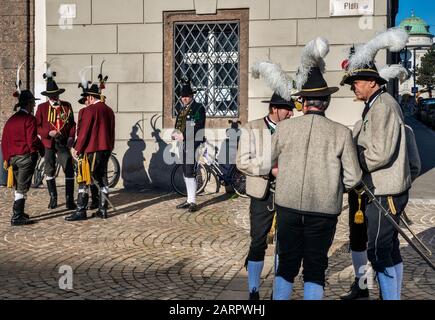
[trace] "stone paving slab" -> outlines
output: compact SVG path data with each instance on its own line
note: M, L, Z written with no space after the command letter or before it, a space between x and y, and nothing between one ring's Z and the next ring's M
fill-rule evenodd
M177 195L149 190L135 193L122 190L114 190L110 197L117 208L116 212L110 211L110 218L106 220L94 218L79 222L69 223L63 220L68 213L62 206L54 210L47 210L48 196L45 188L32 189L28 196L27 213L38 222L33 225L22 227L10 227L10 221L13 193L8 189L0 187L0 299L36 299L40 300L65 299L220 299L243 300L247 298L247 273L243 266L249 246L249 200L244 198L233 198L225 193L199 196L200 210L194 213L175 209L176 204L184 200ZM347 249L347 213L340 215L336 236L330 254L325 299L337 299L348 287L353 279L350 254ZM405 284L403 290L403 299L433 299L435 292L435 275L404 241L402 251L405 262ZM431 249L435 251L435 206L431 203L416 202L408 205L407 212L414 222L412 227ZM263 275L261 298L269 300L272 287L274 245L268 248ZM70 266L73 271L73 290L60 289L59 280L62 275L58 270L63 266ZM302 280L299 276L295 284L294 299L302 299ZM372 298L377 298L377 291L375 283ZM61 187L58 195L64 195ZM62 197L59 204L64 206Z

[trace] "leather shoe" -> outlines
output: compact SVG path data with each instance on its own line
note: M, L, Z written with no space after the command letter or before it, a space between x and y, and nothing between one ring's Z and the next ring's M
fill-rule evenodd
M198 206L194 203L191 203L190 202L188 211L190 212L194 212L198 210Z
M182 209L189 208L190 206L190 204L186 201L176 206L177 209Z
M363 289L360 288L359 283L359 278L355 278L355 280L352 284L350 288L350 290L347 294L340 296L340 299L345 300L354 300L362 298L368 298L369 296L369 291L367 288Z

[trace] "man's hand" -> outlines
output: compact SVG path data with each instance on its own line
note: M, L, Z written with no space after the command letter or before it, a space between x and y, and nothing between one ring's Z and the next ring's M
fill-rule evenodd
M71 148L73 146L74 140L72 137L69 137L67 141L67 148Z
M52 130L49 132L49 136L53 138L56 138L60 135L58 131L56 130Z
M184 137L182 133L181 133L179 134L178 135L177 141L178 140L179 141L183 141L184 139Z
M78 159L78 155L76 150L73 148L71 148L71 152L72 156L76 159Z
M277 168L273 168L271 172L274 177L277 177L278 173L278 168L276 167Z
M272 167L271 174L275 177L277 177L278 173L278 164L277 162L273 168Z
M181 133L173 133L171 137L172 137L173 140L179 141L183 141L184 139L183 134Z

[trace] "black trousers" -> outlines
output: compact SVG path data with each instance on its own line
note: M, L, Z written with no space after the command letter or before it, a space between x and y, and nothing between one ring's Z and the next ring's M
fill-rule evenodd
M196 172L197 154L196 155L197 150L201 143L202 142L195 142L191 144L187 144L184 142L182 147L183 165L183 171L184 177L189 178L193 178L196 176Z
M379 209L378 209L373 202L368 202L366 206L366 212L368 232L368 248L367 252L368 258L372 265L373 269L377 272L384 272L386 267L391 267L402 262L402 259L399 248L400 244L398 237L398 232ZM397 223L399 223L400 214L405 208L408 202L409 196L409 192L407 191L399 195L391 196L376 196L376 197L383 207L393 213L392 215Z
M335 233L337 221L337 216L326 217L307 214L301 214L291 209L277 206L277 230L279 263L277 272L277 276L283 277L287 281L293 283L296 276L298 275L301 264L303 264L303 274L304 282L312 282L324 286L325 284L325 273L328 266L328 253L329 249L332 244Z
M363 224L356 224L354 221L355 215L359 208L358 199L358 195L355 191L351 191L348 193L349 215L349 226L350 234L349 232L350 247L351 251L360 252L367 250L367 243L368 239L367 234L367 219L365 216ZM361 197L361 209L364 214L367 199L365 193Z
M111 155L111 151L98 151L96 152L87 154L89 163L91 168L91 175L94 182L97 183L100 188L108 187L107 171L108 163ZM82 189L86 187L85 183L80 183L78 188Z
M22 194L26 194L30 188L33 175L37 163L38 157L38 153L35 152L30 154L22 155L15 156L11 158L10 163L13 168L15 184L15 188L17 192Z
M273 221L274 211L270 211L273 207L273 194L270 191L264 200L253 198L251 198L250 205L250 232L251 242L249 252L245 262L246 267L248 261L263 261L265 256L265 252L267 248L267 235L271 228Z
M73 160L69 148L59 140L55 140L54 147L51 149L45 148L45 154L44 158L45 162L45 175L48 177L55 177L56 171L56 154L57 156L57 160L62 167L66 178L74 178Z

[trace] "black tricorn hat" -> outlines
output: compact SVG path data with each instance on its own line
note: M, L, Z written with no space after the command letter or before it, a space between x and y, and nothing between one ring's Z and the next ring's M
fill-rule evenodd
M365 80L374 79L379 85L383 85L389 82L380 76L375 64L374 63L372 64L367 64L361 68L349 71L344 75L342 80L339 85L343 86L344 84L351 85L352 85L355 80Z
M14 106L14 112L18 107L22 106L26 106L27 103L30 102L38 100L41 100L39 99L34 97L34 96L31 91L27 90L23 90L19 95L18 99L18 103Z
M286 100L280 96L277 92L274 92L270 100L260 101L263 103L268 103L272 106L281 109L288 109L293 110L295 107L295 105L293 101L291 100Z
M182 97L186 97L194 95L196 92L196 91L192 89L190 80L184 80L182 84L182 87L180 91L180 96Z
M65 92L65 89L61 88L58 87L54 79L50 77L47 79L46 91L41 92L41 95L48 96L59 95Z
M329 87L325 80L319 67L315 66L310 69L306 83L302 87L300 91L294 94L294 96L313 97L322 97L331 95L340 89L337 87Z
M99 86L96 84L92 84L90 88L88 88L84 89L82 94L80 95L83 97L85 97L89 95L95 96L99 98L101 98L101 94Z

